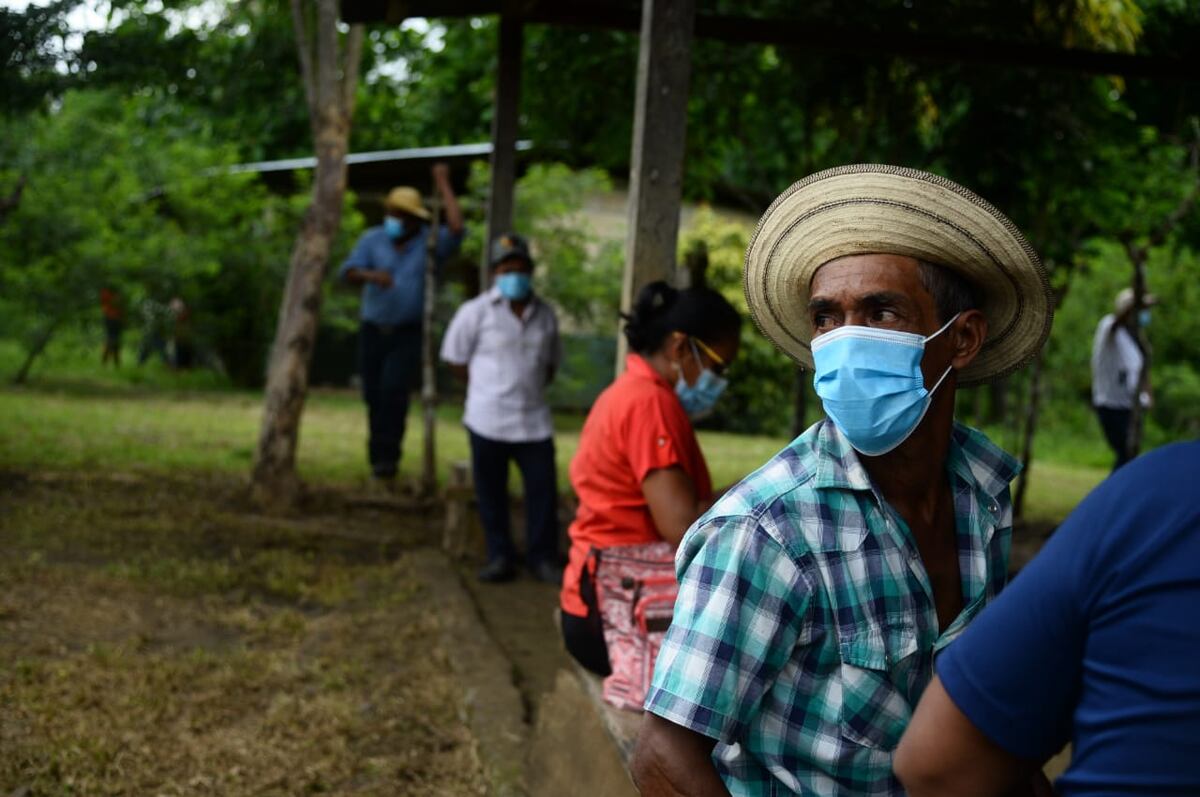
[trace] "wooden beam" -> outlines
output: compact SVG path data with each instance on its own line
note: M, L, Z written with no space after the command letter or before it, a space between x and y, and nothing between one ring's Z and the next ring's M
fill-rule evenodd
M1045 68L1103 75L1192 81L1200 80L1200 60L1194 56L1180 58L1065 48L1027 42L945 37L909 31L874 32L841 28L833 25L785 19L756 19L739 16L705 15L696 19L696 36L733 43L760 43L818 51L906 57L913 59L1022 68Z
M644 0L640 38L630 175L624 273L622 287L622 308L627 312L638 292L646 283L661 279L671 279L674 273L681 198L695 0ZM619 335L617 371L623 369L625 350L624 337Z
M518 127L523 33L521 20L508 15L501 15L498 33L498 60L492 126L491 176L487 212L487 236L480 268L480 293L486 291L488 287L491 241L501 234L512 230L516 168L516 150Z
M1200 79L1200 58L1194 55L1155 55L1093 51L996 38L956 37L901 30L873 32L809 20L706 14L695 17L694 36L734 43L767 44L815 51L880 56L901 56L913 59L1022 68L1049 69L1135 78L1193 82ZM640 22L635 7L603 0L525 0L520 11L525 23L636 31ZM343 20L349 23L386 21L394 25L409 17L477 16L500 13L505 0L342 0Z

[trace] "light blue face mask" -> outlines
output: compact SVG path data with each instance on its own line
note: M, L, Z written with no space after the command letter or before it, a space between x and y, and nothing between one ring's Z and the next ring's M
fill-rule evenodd
M695 343L690 341L695 360L702 370L694 385L688 385L681 372L675 385L675 392L688 416L694 420L699 420L711 413L716 402L728 385L728 380L715 374L710 368L704 368Z
M406 226L404 221L393 216L385 215L383 221L383 226L386 233L390 238L395 239L401 238L405 234Z
M511 301L520 301L525 299L530 295L532 287L530 274L522 272L509 272L496 276L496 285L503 297Z
M1151 311L1148 309L1139 310L1138 319L1139 325L1142 327L1146 327L1150 324L1151 318Z
M958 318L957 314L929 338L917 334L859 326L845 326L813 338L814 386L826 413L857 451L868 456L877 456L890 452L904 442L919 425L932 401L932 395L952 370L948 367L931 390L926 390L921 365L926 342L943 333Z

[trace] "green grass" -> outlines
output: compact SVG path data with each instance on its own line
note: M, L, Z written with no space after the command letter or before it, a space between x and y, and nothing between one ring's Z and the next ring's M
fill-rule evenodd
M262 403L256 394L231 391L165 391L140 388L84 390L77 386L42 386L27 388L0 388L0 466L25 470L80 470L97 472L245 474L251 466ZM366 414L356 393L319 390L309 398L301 435L297 467L305 480L346 486L365 483ZM1038 520L1059 520L1107 473L1104 468L1055 460L1049 453L1034 462L1027 515ZM786 438L756 437L705 431L699 437L717 486L733 483L762 464L787 443ZM450 462L470 458L458 406L444 405L439 410L436 428L440 476L443 480ZM576 449L581 418L570 415L556 418L556 444L561 489L568 486L567 469ZM422 444L419 409L411 411L401 473L414 478L418 471Z
M246 474L251 467L261 413L261 396L254 392L231 390L212 372L175 373L156 364L140 369L129 358L119 371L101 368L97 359L75 341L49 350L45 361L35 370L29 387L0 386L0 466L25 469ZM1061 417L1047 413L1038 435L1026 515L1033 520L1058 521L1106 474L1111 457L1087 412L1074 412ZM366 413L356 391L317 389L307 403L298 452L298 471L308 481L346 486L364 483L368 477L365 463ZM762 464L787 443L787 438L702 431L698 437L718 487L735 482ZM436 427L439 477L443 482L450 462L470 459L459 400L449 400L439 408ZM560 489L568 489L567 469L576 449L582 416L562 413L554 418ZM419 473L422 443L420 407L412 405L401 466L402 474L412 479ZM1019 440L1016 428L986 429L1001 446L1016 452ZM18 353L12 344L0 342L0 373L11 372Z

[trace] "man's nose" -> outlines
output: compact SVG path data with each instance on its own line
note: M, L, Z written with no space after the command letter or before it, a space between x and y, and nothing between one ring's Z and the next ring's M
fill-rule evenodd
M842 323L843 326L867 326L867 316L865 312L857 310L849 310L843 314Z

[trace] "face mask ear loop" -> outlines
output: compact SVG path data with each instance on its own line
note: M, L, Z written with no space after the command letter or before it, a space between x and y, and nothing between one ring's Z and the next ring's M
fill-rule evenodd
M937 331L924 339L925 343L937 337L953 324L956 319L961 315L961 311L957 313L950 319Z
M943 373L932 389L928 393L930 400L932 396L940 386L945 379L953 369L953 366L947 366L946 370Z
M702 360L701 360L697 346L691 336L688 336L688 340L699 372L706 370Z

